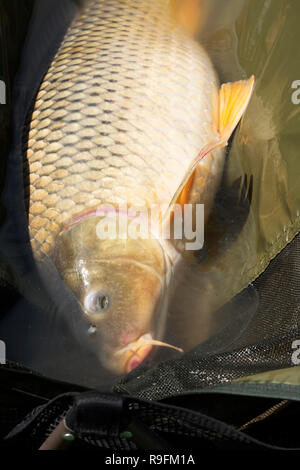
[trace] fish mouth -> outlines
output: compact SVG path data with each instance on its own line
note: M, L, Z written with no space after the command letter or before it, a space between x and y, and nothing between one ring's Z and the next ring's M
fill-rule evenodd
M144 345L146 346L142 346L136 350L134 350L130 353L129 357L126 357L124 365L124 369L125 373L129 373L130 372L141 364L151 351L153 347L152 345Z
M148 333L148 334L143 335L137 340L127 345L115 353L118 356L123 356L122 367L123 373L128 373L140 365L149 354L153 348L153 346L161 346L166 347L177 350L179 352L183 353L182 349L172 345L153 339L152 335Z

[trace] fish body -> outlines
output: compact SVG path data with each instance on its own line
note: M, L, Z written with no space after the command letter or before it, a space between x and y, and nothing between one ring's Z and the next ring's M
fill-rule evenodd
M97 211L100 206L158 208L160 222L164 220L169 208L184 194L184 203L202 202L208 215L218 185L224 161L224 146L228 136L220 136L219 82L209 57L197 41L174 21L168 0L91 0L71 25L39 89L32 114L28 138L27 159L29 171L29 230L34 255L39 257L43 252L53 259L63 279L78 298L93 331L100 332L103 363L115 371L129 371L141 362L151 348L151 338L162 336L165 313L161 314L172 269L181 255L157 235L149 239L137 240L126 238L99 240L97 229L100 218Z
M132 1L104 0L90 3L87 9L71 26L39 90L31 122L27 155L30 168L30 227L32 240L36 240L43 251L49 253L61 228L79 213L104 203L115 204L126 203L133 206L145 206L169 204L191 162L202 147L216 137L217 130L213 121L214 102L219 86L215 72L207 55L200 45L174 27L168 14L166 0L138 0ZM210 174L215 187L218 183L214 177L219 174L224 160L211 155L200 164L204 174L203 183ZM203 189L213 193L207 186L203 184Z

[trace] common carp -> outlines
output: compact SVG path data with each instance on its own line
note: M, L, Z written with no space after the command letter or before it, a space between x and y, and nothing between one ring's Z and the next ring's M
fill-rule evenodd
M159 223L163 228L172 225L175 205L203 203L208 214L218 187L224 162L224 147L248 105L254 85L254 78L219 86L217 75L207 54L194 37L202 12L200 1L189 0L89 0L84 6L80 14L72 23L41 84L32 113L26 154L29 173L28 201L31 244L36 259L45 254L53 260L62 279L77 298L88 327L86 332L104 366L117 373L127 373L140 364L154 345L170 346L162 342L167 309L167 292L181 255L180 245L161 236L162 232L150 226L148 237L130 237L127 230L118 229L117 237L102 239L98 233L99 224L107 215L98 208L114 208L121 219L132 218L122 207L150 209L154 206L159 207Z

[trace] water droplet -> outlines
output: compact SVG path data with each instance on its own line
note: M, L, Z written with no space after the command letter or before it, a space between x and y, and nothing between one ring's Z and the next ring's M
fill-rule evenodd
M91 325L88 330L88 334L91 335L95 334L97 330L97 327L95 325Z

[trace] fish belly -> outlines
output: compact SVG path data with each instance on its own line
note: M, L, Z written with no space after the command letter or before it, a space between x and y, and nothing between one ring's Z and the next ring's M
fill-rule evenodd
M78 215L103 204L124 204L148 207L169 204L189 166L203 146L215 139L217 134L215 119L216 101L219 85L214 69L207 55L200 45L173 24L167 12L167 0L97 1L90 1L70 27L39 89L30 122L27 150L27 164L29 171L29 229L34 250L50 254L61 229ZM210 205L213 199L223 163L223 153L218 150L204 158L198 165L191 199Z

